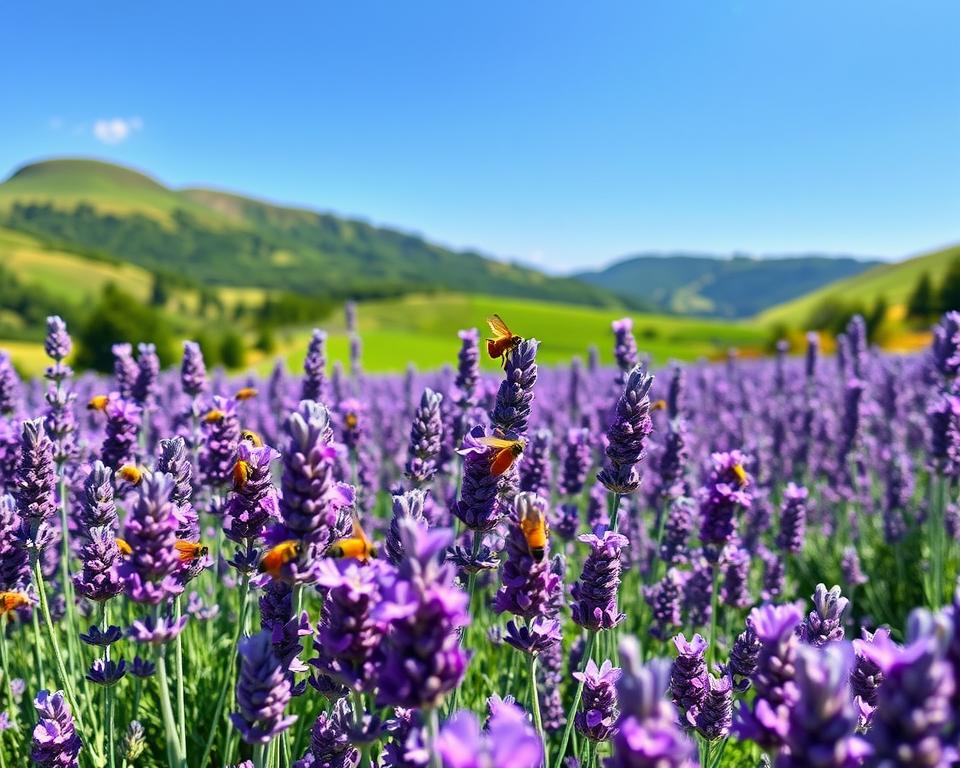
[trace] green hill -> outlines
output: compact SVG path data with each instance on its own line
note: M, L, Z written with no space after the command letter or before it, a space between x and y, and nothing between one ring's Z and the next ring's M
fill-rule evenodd
M622 306L624 302L608 291L567 278L549 276L529 268L494 260L474 252L449 250L416 235L326 213L282 207L249 198L206 190L173 190L139 172L98 161L68 159L25 165L0 186L0 226L36 236L47 244L115 259L153 271L177 272L206 285L249 287L289 291L322 298L337 299L403 295L410 292L465 290L597 306Z
M853 300L868 308L882 297L887 301L893 315L898 317L902 316L903 308L922 274L927 273L936 285L940 284L952 263L960 257L960 244L950 247L913 257L900 262L878 265L858 275L837 281L795 299L770 308L759 314L757 319L767 325L779 324L791 327L802 327L818 308L829 302L847 303Z
M665 311L719 317L742 318L752 316L767 308L810 292L839 279L858 274L874 266L877 262L839 256L807 255L759 258L737 255L731 258L690 254L643 254L619 261L602 270L577 274L577 278L635 301L645 302Z

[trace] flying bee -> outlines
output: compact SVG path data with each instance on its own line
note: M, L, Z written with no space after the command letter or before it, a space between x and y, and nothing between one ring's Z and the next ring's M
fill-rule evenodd
M116 471L116 476L121 479L126 481L134 486L139 485L143 477L143 471L135 465L129 464L125 464Z
M174 545L181 563L190 563L201 558L206 556L209 552L209 548L205 545L199 542L194 542L178 539Z
M110 401L109 395L100 394L92 397L88 402L86 408L91 411L97 411L104 412Z
M216 409L210 409L203 417L203 421L208 424L218 423L224 419L225 414L222 410Z
M738 484L742 487L746 487L750 483L750 479L744 468L741 464L736 464L732 467L732 471L737 480Z
M659 399L652 403L651 407L651 411L655 411L664 410L667 408L667 401L663 399Z
M354 510L351 535L334 542L325 553L327 557L338 558L351 558L364 562L371 558L376 556L376 551L372 542L363 530L357 514Z
M262 438L255 432L252 430L246 429L241 432L240 437L241 441L245 441L250 443L256 448L261 448L264 444Z
M525 539L530 555L535 562L539 563L543 561L547 541L548 531L545 517L540 510L531 504L524 505L520 520L520 527Z
M0 616L24 606L31 604L30 598L26 593L18 591L2 591L0 594Z
M280 542L264 554L258 566L258 572L267 573L276 579L280 577L281 571L284 566L299 556L301 546L299 540L291 539Z
M494 338L487 339L487 349L489 356L493 359L500 358L504 367L509 354L523 341L522 337L513 334L509 328L498 314L494 314L486 319Z
M133 550L129 543L125 539L117 537L115 540L116 543L121 556L129 556L133 554Z
M232 477L234 489L239 491L244 487L249 479L251 472L251 468L249 463L242 459L238 459L235 463L232 470Z
M509 470L513 463L524 452L525 444L524 439L509 440L493 437L481 437L478 442L495 449L491 462L491 475L500 476Z
M255 398L258 394L258 390L253 387L244 387L237 391L234 396L234 399L238 401L243 401Z

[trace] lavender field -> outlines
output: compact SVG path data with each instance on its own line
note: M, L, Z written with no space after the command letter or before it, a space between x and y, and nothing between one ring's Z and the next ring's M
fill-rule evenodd
M501 374L479 373L482 333L461 331L459 355L441 372L378 377L364 373L361 336L352 337L350 370L327 366L324 332L315 330L302 371L236 379L206 370L199 346L186 342L179 370L162 371L152 345L116 345L113 377L72 372L70 332L57 316L47 319L45 378L21 382L5 354L0 364L0 767L343 768L574 768L949 766L960 760L960 510L957 499L960 464L960 313L950 312L939 322L929 351L895 358L868 348L864 322L856 316L827 357L814 333L794 355L783 344L774 359L648 368L626 320L594 344L613 347L618 368L602 368L595 353L562 367L538 367L539 341L525 339L508 354Z

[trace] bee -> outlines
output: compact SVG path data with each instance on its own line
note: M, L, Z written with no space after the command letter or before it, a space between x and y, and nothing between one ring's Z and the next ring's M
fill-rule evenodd
M538 563L542 562L545 554L548 532L545 517L540 510L531 505L525 505L520 520L520 527L525 539L530 554L534 561Z
M208 424L218 423L224 419L225 414L222 410L216 409L210 409L203 417L203 421Z
M750 479L744 468L741 464L736 464L732 467L732 471L737 480L738 484L742 487L746 487L750 483Z
M0 616L24 606L32 604L29 597L26 593L18 591L4 591L0 593Z
M651 406L651 411L655 411L664 410L667 408L667 404L666 400L662 399L657 399Z
M178 539L174 545L181 563L189 563L206 556L209 552L209 548L201 543L197 542L196 543L184 540Z
M524 439L509 440L493 437L481 437L479 442L489 447L496 449L491 460L491 475L500 476L507 472L518 457L522 454L525 447Z
M255 398L258 394L258 390L253 387L244 387L237 391L234 396L234 399L238 401L243 401Z
M256 432L247 429L242 431L240 437L241 441L246 441L252 444L256 448L261 448L264 444L262 439Z
M88 402L86 408L91 411L97 411L104 412L110 401L109 395L100 394L92 397Z
M280 577L282 567L299 556L301 546L299 540L291 539L279 543L266 552L263 556L258 566L258 572L270 574L275 579Z
M334 542L325 553L327 557L340 558L351 558L363 562L372 557L376 557L376 551L374 545L362 528L357 514L354 510L351 535Z
M234 489L239 491L244 487L249 479L251 468L248 462L242 459L238 459L235 463L232 470L232 477Z
M355 411L351 410L345 413L344 418L344 424L347 429L351 431L356 429L359 423L359 419L358 415Z
M117 469L116 476L119 478L126 481L134 486L139 485L143 477L143 471L135 465L130 464L126 464Z
M129 556L133 554L133 550L129 543L125 539L117 537L115 540L116 543L121 556Z
M494 337L487 339L487 349L489 356L493 359L499 358L504 366L509 355L523 340L521 336L514 335L498 314L494 314L487 318L487 322Z

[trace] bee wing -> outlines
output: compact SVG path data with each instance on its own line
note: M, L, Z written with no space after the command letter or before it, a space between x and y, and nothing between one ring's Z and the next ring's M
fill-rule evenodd
M352 513L352 538L357 538L364 542L370 542L362 526L357 512L355 508Z
M485 436L485 437L478 438L478 442L489 447L500 449L512 448L517 442L517 441Z
M487 323L496 339L510 338L509 337L514 336L506 324L498 314L493 314L487 318Z

